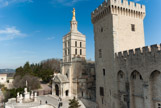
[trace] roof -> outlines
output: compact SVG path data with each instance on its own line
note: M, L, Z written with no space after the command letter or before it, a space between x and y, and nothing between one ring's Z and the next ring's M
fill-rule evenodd
M57 74L53 79L54 82L64 83L69 82L69 81L66 75L61 74Z
M7 74L0 74L0 76L6 76L7 78Z

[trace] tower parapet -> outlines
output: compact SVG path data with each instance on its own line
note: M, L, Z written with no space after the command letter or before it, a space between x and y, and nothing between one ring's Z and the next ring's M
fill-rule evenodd
M137 3L132 2L128 2L128 0L107 0L109 1L105 1L97 8L91 13L92 21L92 23L94 23L101 18L107 14L119 14L128 16L138 18L144 19L146 13L145 12L145 5L141 5Z

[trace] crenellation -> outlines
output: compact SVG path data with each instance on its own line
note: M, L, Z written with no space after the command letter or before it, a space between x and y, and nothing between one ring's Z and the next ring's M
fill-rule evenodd
M151 52L151 50L149 46L146 46L142 48L144 54L145 52L145 54Z
M123 57L123 53L121 52L119 52L118 55L118 57Z
M131 49L127 52L129 52L129 56L132 55L136 54L135 53L133 49Z
M135 3L130 1L130 2L129 6L131 10L133 10L135 6Z
M142 48L136 48L135 51L135 55L143 54L142 53Z
M129 53L128 51L123 51L123 56L126 57L130 54Z
M104 9L109 9L110 7L110 11L109 11L103 14L109 13L114 14L119 14L128 16L138 18L142 18L142 20L145 16L145 5L143 5L136 3L130 1L130 2L126 0L110 0L107 2L105 1L94 10L91 14L92 20L93 23L98 20L99 20L98 18L102 17L102 11L106 10ZM140 13L140 15L137 14Z
M154 44L156 45L146 46L141 48L131 49L127 51L125 51L119 52L115 54L117 58L124 56L123 57L131 56L140 55L144 54L145 55L149 53L157 53L161 51L161 43L160 45Z
M140 10L141 9L141 5L137 3L136 2L136 6L137 10Z
M160 51L160 45L154 44L156 45L152 45L150 46L151 48L151 52L155 53L159 51Z

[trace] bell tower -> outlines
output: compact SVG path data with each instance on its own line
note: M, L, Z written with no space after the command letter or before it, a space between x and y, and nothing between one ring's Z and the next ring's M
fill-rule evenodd
M63 37L63 62L71 62L72 60L72 58L77 57L81 57L85 59L86 57L86 36L79 32L77 28L77 24L76 17L75 8L73 8L73 12L72 12L73 14L72 19L70 23L70 32Z

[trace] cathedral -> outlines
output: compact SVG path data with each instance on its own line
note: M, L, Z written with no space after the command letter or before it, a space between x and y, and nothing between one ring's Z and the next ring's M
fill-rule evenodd
M79 32L77 28L77 24L75 12L75 9L73 9L73 15L72 19L70 23L70 32L66 34L63 38L63 59L61 65L61 71L60 73L55 75L53 79L52 88L52 95L58 96L62 98L74 97L79 98L83 98L91 100L95 100L95 63L92 61L90 61L86 60L86 36Z
M157 45L145 46L144 35L144 25L143 23L145 15L146 15L145 6L137 3L132 2L128 2L128 0L109 0L104 2L97 8L91 14L91 18L93 25L94 29L95 49L95 58L96 66L95 64L96 72L96 102L99 108L161 108L161 46Z

